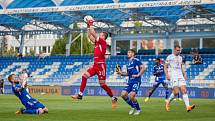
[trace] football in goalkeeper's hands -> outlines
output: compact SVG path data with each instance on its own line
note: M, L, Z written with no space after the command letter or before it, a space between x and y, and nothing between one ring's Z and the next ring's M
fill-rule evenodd
M84 22L86 22L90 20L94 20L92 16L88 15L84 17Z

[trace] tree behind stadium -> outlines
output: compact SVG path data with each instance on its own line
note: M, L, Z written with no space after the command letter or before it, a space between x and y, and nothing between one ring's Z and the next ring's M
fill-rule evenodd
M51 55L55 55L64 54L66 53L66 43L67 37L64 35L63 37L55 41L55 43L52 50ZM85 32L83 35L83 54L89 54L93 53L94 44L93 46L88 40L87 34ZM71 45L70 52L70 54L79 54L80 56L81 52L81 37L78 38L78 39L74 41ZM72 38L75 38L81 33L75 32L70 33L72 34Z

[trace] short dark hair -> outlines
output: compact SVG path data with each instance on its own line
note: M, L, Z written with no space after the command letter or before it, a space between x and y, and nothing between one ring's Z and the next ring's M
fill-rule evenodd
M159 58L154 59L160 61L160 58Z
M106 32L101 32L104 34L105 38L105 41L108 37L108 33Z
M180 45L176 45L175 44L174 49L177 48L181 48Z
M12 76L16 74L12 74L8 76L8 81L11 83Z
M130 51L134 53L134 55L136 55L136 51L134 49L130 49L127 51Z

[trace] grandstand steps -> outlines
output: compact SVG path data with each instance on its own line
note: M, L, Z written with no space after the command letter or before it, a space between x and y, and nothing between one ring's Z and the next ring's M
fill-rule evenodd
M214 70L215 66L215 61L213 61L212 64L208 65L208 68L204 68L204 70L203 71L198 74L200 75L195 76L195 80L201 80L205 79L206 76L210 74L210 72L212 72Z
M39 60L33 57L25 57L21 59L13 58L8 58L4 57L0 58L0 77L6 80L9 74L13 73L19 75L22 70L26 68L32 76L29 80L29 85L64 85L68 86L73 85L80 85L81 81L81 77L87 68L91 65L93 60L88 58L91 58L87 56L73 56L69 57L65 56L50 56L43 60ZM200 65L195 65L191 64L191 59L187 60L183 68L186 68L187 74L189 80L188 86L201 87L215 87L215 79L214 81L215 73L215 60L214 56L207 55L204 59L204 64ZM122 68L123 72L126 72L126 65L127 61L126 56L113 56L107 60L107 73L106 81L109 86L124 86L127 81L126 77L119 76L114 74L115 65L119 63ZM146 56L139 56L142 60L143 65L147 68L143 74L141 82L142 82L141 86L151 87L154 81L153 74L154 61L153 61L156 56L144 57ZM88 85L99 86L98 79L96 75L88 79ZM4 84L9 84L8 80ZM159 56L162 57L164 56Z
M81 78L83 74L86 70L88 68L94 63L92 62L87 65L83 65L83 66L78 72L73 74L70 78L65 80L62 85L67 86L71 85L76 81L79 79L81 79ZM83 63L79 62L77 62L73 65L80 65Z
M27 61L26 63L14 62L14 63L10 65L6 68L1 71L0 74L0 75L4 75L3 74L10 71L11 69L16 68L16 70L9 73L12 74L12 73L16 74L20 72L25 68L28 67L29 63ZM15 68L17 67L15 66L21 66L19 67Z
M36 78L49 78L47 77L51 75L55 72L57 72L59 67L61 63L59 62L53 62L53 64L51 65L47 65L43 68L40 68L38 69L34 72L32 72L32 75L34 75L33 78L35 78L36 80L37 81L41 81L39 80L38 80ZM50 69L50 71L45 73L46 74L40 75L38 74L40 73L46 69Z
M10 65L6 68L1 71L0 74L1 75L3 75L6 71L7 73L10 69L14 68L14 67L13 63L12 65Z
M24 62L19 64L21 67L16 69L13 73L12 71L11 74L14 73L12 74L17 74L23 71L23 69L26 69L29 65L31 63L27 62Z

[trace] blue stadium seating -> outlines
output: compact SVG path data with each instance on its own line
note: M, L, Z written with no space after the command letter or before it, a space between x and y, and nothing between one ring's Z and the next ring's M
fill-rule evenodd
M70 85L79 85L81 81L81 74L84 72L80 71L88 67L93 61L93 56L81 56L77 55L75 56L48 56L43 59L38 59L38 57L24 57L19 59L15 57L0 57L0 77L6 79L8 75L12 73L19 74L22 69L26 68L30 73L33 77L29 79L29 84L34 85L59 85L68 84L65 82L71 82ZM190 86L202 86L202 82L206 86L215 85L215 56L213 55L204 54L202 56L204 64L200 65L192 65L191 63L192 59L192 55L186 55L186 67L187 75L190 81ZM127 77L122 77L114 75L114 69L116 64L120 64L124 69L127 62L127 56L123 55L119 56L111 56L106 60L107 66L107 83L111 85L124 85ZM142 86L151 86L153 81L153 77L152 73L154 64L154 59L158 57L164 60L168 55L158 55L160 56L152 55L138 55L137 57L143 62L147 69L142 77ZM96 76L88 79L88 85L98 85L98 80ZM8 84L7 80L5 84ZM75 75L80 75L76 77Z

